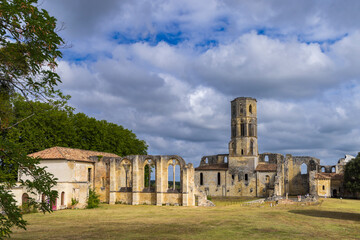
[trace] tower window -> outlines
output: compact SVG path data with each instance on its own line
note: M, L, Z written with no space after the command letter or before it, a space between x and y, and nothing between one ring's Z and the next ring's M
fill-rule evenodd
M202 187L203 183L203 173L200 173L200 184Z
M322 189L323 190L325 190L325 186L323 184Z
M241 123L241 136L245 136L245 123Z
M248 181L248 174L245 174L245 181Z
M221 176L220 172L218 172L217 177L217 185L220 186L221 182Z
M249 108L249 112L252 113L252 105L250 105Z
M254 155L254 146L252 145L254 145L252 140L250 143L250 155Z

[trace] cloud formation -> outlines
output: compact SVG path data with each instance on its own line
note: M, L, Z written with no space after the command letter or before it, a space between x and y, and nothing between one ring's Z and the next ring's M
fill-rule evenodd
M360 144L359 132L360 98L360 61L358 57L360 53L360 17L356 10L357 1L328 2L298 1L223 1L217 0L205 1L75 1L47 1L42 5L61 22L65 22L66 29L60 33L73 47L63 50L64 58L60 60L58 70L63 82L59 87L73 98L70 102L77 110L97 118L115 122L133 130L140 137L148 142L150 154L178 154L197 165L202 155L207 155L227 152L227 145L230 138L230 101L239 95L258 98L258 139L260 151L309 155L317 157L330 164L334 163L345 154L355 155Z

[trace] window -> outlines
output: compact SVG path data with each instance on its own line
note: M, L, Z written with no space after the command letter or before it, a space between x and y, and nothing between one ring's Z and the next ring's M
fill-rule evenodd
M300 171L301 169L301 174L303 175L308 173L307 168L307 166L304 162L301 166Z
M245 181L248 181L248 174L245 174Z
M241 149L241 155L244 155L244 151L245 150Z
M252 113L252 105L249 105L249 113Z
M233 173L232 178L232 185L234 185L235 175Z
M253 136L253 124L249 124L248 127L249 132L249 136Z
M221 182L221 176L220 172L218 172L217 177L217 185L220 186Z
M203 173L200 173L200 184L202 187L203 183Z
M252 145L254 145L252 140L250 143L250 155L254 155L254 146Z
M62 192L61 195L61 205L64 205L65 201L65 192Z
M241 123L241 136L245 136L246 135L245 132L245 123Z
M325 186L323 184L322 189L323 190L325 190Z
M268 186L270 183L270 176L268 175L267 174L265 178L265 182Z
M91 168L88 168L88 182L92 181L91 180Z
M269 156L267 154L264 159L265 162L269 162Z

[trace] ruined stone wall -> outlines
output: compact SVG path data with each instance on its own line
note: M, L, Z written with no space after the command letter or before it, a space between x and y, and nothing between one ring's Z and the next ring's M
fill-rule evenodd
M331 180L329 179L317 179L316 182L317 186L317 190L318 196L323 197L331 197Z
M319 169L320 160L312 157L302 156L292 156L289 154L286 155L287 167L287 175L288 175L287 179L289 183L289 187L288 191L289 195L300 195L298 194L304 195L308 193L312 195L316 195L317 193L316 189L315 176ZM307 169L307 174L301 174L301 165L306 163Z
M257 172L257 196L260 197L268 197L273 195L274 193L275 180L276 172Z
M106 171L100 160L99 165L99 176L105 175L104 172L109 172L109 191L107 199L110 204L114 204L118 202L136 205L141 204L168 205L174 205L193 206L195 203L194 191L195 193L194 176L194 169L192 164L186 164L182 158L176 155L153 156L151 155L133 155L120 158L104 158L104 163L109 163L109 170ZM176 179L180 178L180 189L174 188L169 189L168 185L168 181L174 178L168 179L168 170L170 165L180 167L180 176L177 176ZM147 165L152 169L150 187L145 182L145 170L148 171Z
M196 171L195 174L195 181L199 188L201 190L207 194L205 195L216 196L226 196L226 181L225 181L227 176L226 171L220 170L214 170L212 171ZM203 175L203 185L200 185L200 176L201 172ZM220 173L220 186L218 183L218 176Z

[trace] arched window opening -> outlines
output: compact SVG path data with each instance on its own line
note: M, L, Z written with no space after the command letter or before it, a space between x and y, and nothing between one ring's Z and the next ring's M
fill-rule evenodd
M304 162L301 166L301 173L302 175L307 174L308 174L308 169L306 164Z
M120 190L122 192L131 192L132 190L131 174L132 168L131 163L129 160L125 159L121 162L120 174L119 178L118 178ZM102 180L102 187L103 189L106 187L107 183L107 181L105 177L103 177ZM144 184L146 179L147 180L148 173L145 175L144 173ZM146 171L148 171L148 168L144 167L146 168Z
M65 203L65 192L62 192L61 195L61 205L64 205Z
M268 186L270 183L270 177L271 176L267 175L265 177L265 182Z
M267 154L264 159L265 162L269 162L269 156Z
M224 158L224 163L227 163L228 161L228 157L226 155Z
M172 160L169 162L168 171L168 192L181 192L181 171L180 166L177 160ZM203 185L203 176L201 172L200 177L200 185Z
M248 181L248 174L245 174L245 181Z
M234 125L233 124L231 128L232 136L232 137L236 137L236 126Z
M208 164L208 158L206 156L205 161L205 163Z
M325 185L323 185L322 188L322 190L325 190Z
M252 105L249 105L249 113L252 113Z
M254 144L252 140L250 143L250 155L254 155Z
M155 165L151 160L147 160L147 162L144 167L144 190L148 192L154 192L155 190L156 183L155 182Z
M181 192L181 174L180 165L177 164L175 167L175 175L174 179L175 189L177 192Z
M335 173L336 172L336 168L334 167L332 167L331 170L332 173Z
M217 185L220 186L221 184L221 176L220 172L218 172L217 177Z
M173 169L173 165L169 165L168 168L168 189L173 189L173 171L174 173ZM199 175L202 176L202 173Z
M240 128L241 126L241 136L245 136L246 135L245 130L245 123L241 123Z
M325 173L323 172L325 172L325 167L321 167L321 172Z
M200 173L200 185L202 186L204 184L203 179L203 173Z
M234 173L233 175L232 173L232 185L234 185L235 177Z
M245 150L241 149L241 155L244 155L244 151Z
M28 203L29 199L29 195L26 193L25 192L22 196L22 204L24 204Z
M253 128L253 124L250 123L248 126L249 136L254 136L253 133L254 133Z

